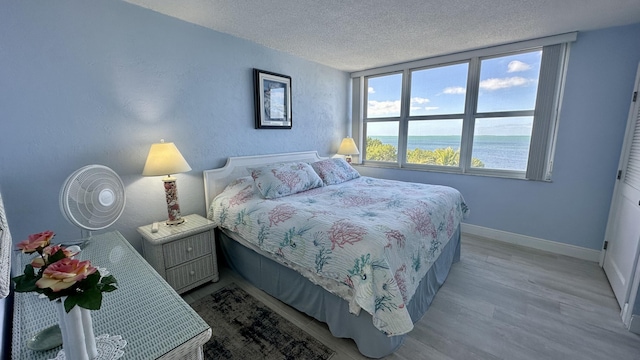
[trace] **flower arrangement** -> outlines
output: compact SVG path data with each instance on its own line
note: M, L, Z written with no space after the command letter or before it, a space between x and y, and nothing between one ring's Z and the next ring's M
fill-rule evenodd
M60 245L51 245L51 240L55 234L51 231L45 231L40 233L29 235L27 239L18 243L16 247L26 254L38 253L39 257L34 258L30 264L25 265L24 274L13 278L16 292L35 292L46 295L51 301L66 297L64 301L64 308L67 313L76 305L85 309L92 310L100 309L102 301L102 293L116 290L117 281L112 275L102 276L96 267L92 266L89 260L81 261L73 257L79 252L79 247L64 247Z

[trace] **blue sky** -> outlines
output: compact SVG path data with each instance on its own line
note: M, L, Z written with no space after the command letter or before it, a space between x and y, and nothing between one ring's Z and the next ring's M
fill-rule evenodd
M478 112L521 110L530 110L534 109L541 56L541 51L531 52L481 60L480 87L478 103ZM442 67L419 70L412 72L410 116L463 113L464 109L468 64L462 63ZM394 74L378 77L369 78L368 87L368 114L369 118L399 116L400 112L401 74ZM532 118L486 119L477 123L475 131L476 135L530 135ZM409 135L461 135L461 121L435 121L422 121L413 123L409 128ZM368 124L368 136L397 135L397 124Z

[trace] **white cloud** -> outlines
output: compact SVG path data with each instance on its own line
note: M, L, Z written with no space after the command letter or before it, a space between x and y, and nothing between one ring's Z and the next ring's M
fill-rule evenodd
M443 93L446 94L464 94L466 93L466 89L462 87L448 87L444 89Z
M437 106L411 106L410 109L410 114L413 115L424 115L428 114L429 111L431 111L439 109L439 107Z
M440 107L434 106L419 106L429 103L430 101L431 100L427 98L416 97L412 98L411 99L410 113L413 115L421 115L428 111L437 109Z
M508 67L508 71L509 73L513 72L517 72L524 71L531 69L530 65L520 61L516 60L509 62Z
M400 115L400 100L392 101L375 101L371 100L373 101L368 101L367 115L370 117L396 116Z
M481 89L488 90L496 90L500 89L527 85L535 80L528 79L521 77L510 77L508 78L492 78L481 81L479 85Z
M430 102L430 101L428 98L414 97L412 98L411 99L411 104L424 104Z
M375 93L375 91L373 87L368 87L368 93L370 94Z

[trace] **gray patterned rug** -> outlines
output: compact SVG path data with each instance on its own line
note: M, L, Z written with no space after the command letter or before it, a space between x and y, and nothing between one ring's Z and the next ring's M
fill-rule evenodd
M213 331L212 337L204 346L205 359L310 359L326 360L330 358L336 353L308 334L232 283L221 289L215 293L198 300L191 305L198 314L210 325Z

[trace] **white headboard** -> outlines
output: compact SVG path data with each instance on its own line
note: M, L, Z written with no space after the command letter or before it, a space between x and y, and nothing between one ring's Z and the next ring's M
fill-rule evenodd
M247 168L277 163L300 161L309 162L313 162L325 159L320 157L316 151L308 151L306 152L283 153L277 154L248 156L238 157L230 157L222 168L207 170L203 171L204 181L205 203L207 214L209 217L209 206L214 197L218 195L230 182L238 178L249 175Z

